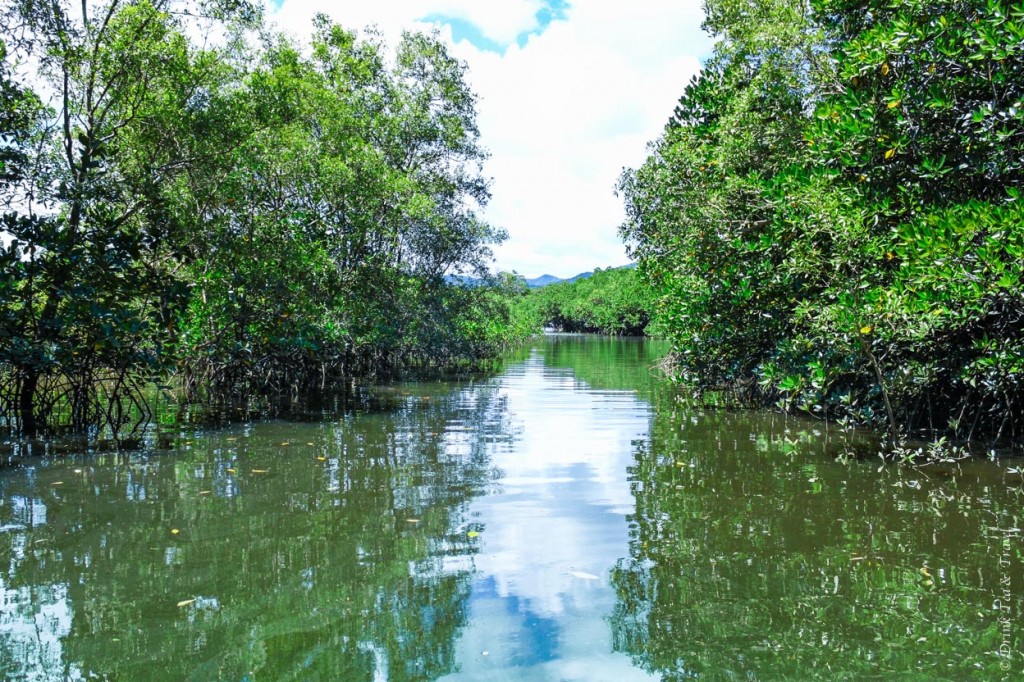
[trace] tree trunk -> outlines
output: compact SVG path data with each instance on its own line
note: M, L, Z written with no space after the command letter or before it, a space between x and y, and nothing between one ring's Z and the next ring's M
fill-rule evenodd
M38 427L35 411L35 400L39 378L39 373L35 368L26 370L21 381L18 410L18 430L23 437L31 437L37 435Z

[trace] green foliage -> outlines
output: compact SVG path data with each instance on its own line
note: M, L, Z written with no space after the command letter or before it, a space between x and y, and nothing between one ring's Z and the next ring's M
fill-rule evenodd
M835 27L837 79L844 87L820 106L809 134L816 160L844 171L846 180L857 183L872 202L889 202L888 213L902 217L927 206L955 204L976 199L1000 202L1006 198L1006 188L1018 185L1022 178L1021 102L1024 91L1024 4L991 0L928 2L914 0L897 4L877 2L846 3L822 0L817 8L819 21Z
M475 97L465 84L465 66L449 55L437 36L406 34L392 54L372 31L362 38L318 16L309 53L284 38L262 31L255 8L241 3L191 5L170 0L110 0L91 9L27 3L4 7L4 24L20 41L2 54L3 178L8 199L3 229L14 240L0 252L2 344L0 414L26 434L57 421L81 429L103 425L116 432L125 425L127 407L148 411L142 384L175 375L191 396L222 398L323 386L332 378L413 368L477 365L492 358L518 334L511 321L508 286L495 280L473 290L450 286L444 277L460 273L485 275L492 245L505 235L476 216L489 197L475 121ZM47 111L19 74L29 57L37 61L53 102ZM197 48L186 36L209 23L219 23L226 37L218 47Z
M14 144L23 158L18 175L10 180L3 229L11 240L3 252L1 281L8 294L2 301L3 349L0 366L6 380L0 407L25 432L33 432L49 415L62 414L62 420L78 428L105 423L115 429L124 425L125 401L140 404L139 381L169 365L158 350L168 340L170 316L184 299L185 289L167 266L163 221L139 194L145 176L175 175L177 169L134 165L130 141L160 117L162 104L155 95L173 86L181 69L190 69L196 57L181 33L184 27L169 15L167 5L147 2L120 3L116 0L72 14L72 10L59 4L21 4L3 10L3 25L20 39L6 56L5 71L20 74L28 55L38 62L42 88L54 94L50 111L38 111L29 144ZM22 101L37 100L26 92ZM104 392L110 401L97 399Z
M629 217L621 230L640 262L640 273L659 295L654 316L672 342L677 376L704 399L725 392L746 404L772 404L817 415L886 427L893 440L917 431L1020 441L1022 320L1019 187L1021 180L1021 24L1024 8L1000 2L821 2L810 8L800 3L761 3L752 12L730 2L710 3L708 26L723 37L705 71L687 89L671 123L642 168L624 173L620 183Z
M642 335L646 333L650 317L650 292L631 267L596 269L591 276L570 282L559 282L532 290L520 300L519 305L525 316L532 320L535 330L546 326L569 332L585 332L615 335Z
M406 367L440 367L491 358L505 342L501 288L494 282L473 290L447 285L442 276L454 269L484 272L489 255L486 245L504 235L478 220L468 206L487 202L487 186L478 171L485 154L477 145L472 96L463 82L463 66L450 57L435 36L406 35L390 65L381 46L372 36L365 41L320 17L310 60L283 39L263 51L247 78L246 107L251 120L264 120L235 152L236 160L218 191L220 227L224 232L192 267L200 295L192 300L179 349L191 382L220 392L321 384L326 374L364 374ZM186 202L208 185L198 181L176 200Z

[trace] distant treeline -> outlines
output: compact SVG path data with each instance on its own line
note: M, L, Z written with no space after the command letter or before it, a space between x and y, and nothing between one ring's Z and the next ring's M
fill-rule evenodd
M548 327L567 332L584 332L614 335L642 335L646 333L650 318L651 294L633 267L603 269L597 268L590 277L546 285L531 290L519 299L518 308L520 316L536 327Z
M476 216L489 197L475 117L475 97L465 84L464 68L435 36L410 33L392 51L371 30L360 37L320 16L308 50L264 27L258 3L178 0L104 0L98 3L4 2L0 7L0 287L0 423L28 435L56 427L120 430L147 419L152 383L169 384L193 399L218 400L321 388L342 377L416 369L478 366L521 337L510 316L508 293L517 289L514 280L487 277L491 246L505 235ZM451 286L444 277L461 272L485 279L484 286ZM193 36L220 36L199 44Z
M657 293L656 320L673 343L674 375L703 400L728 397L752 405L778 404L784 408L886 428L894 441L913 434L1024 445L1024 4L1000 0L830 0L757 2L708 0L705 28L719 39L712 58L685 90L663 136L653 143L646 163L620 178L629 217L621 229L646 283Z

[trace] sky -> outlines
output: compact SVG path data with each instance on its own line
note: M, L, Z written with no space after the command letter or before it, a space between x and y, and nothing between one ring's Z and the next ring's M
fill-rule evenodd
M640 166L646 155L646 144L659 136L685 86L711 52L712 40L701 31L701 0L363 0L272 0L268 19L301 40L310 34L313 16L320 11L351 30L375 25L394 46L402 29L439 30L455 56L468 64L467 82L479 98L477 109L481 143L491 154L483 173L492 179L492 199L481 216L509 233L508 241L495 248L494 269L534 277L547 273L564 278L598 267L620 266L630 262L616 230L625 217L621 198L615 196L615 184L623 168Z

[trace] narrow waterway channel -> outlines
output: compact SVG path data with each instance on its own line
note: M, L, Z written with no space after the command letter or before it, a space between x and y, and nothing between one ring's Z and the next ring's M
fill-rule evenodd
M494 378L457 382L407 382L369 388L355 410L304 421L271 421L183 433L173 450L32 459L0 472L0 675L9 680L470 680L887 679L1020 679L1023 593L1020 460L914 468L838 458L843 445L820 425L768 414L686 410L649 371L662 346L639 340L550 335L516 358Z

